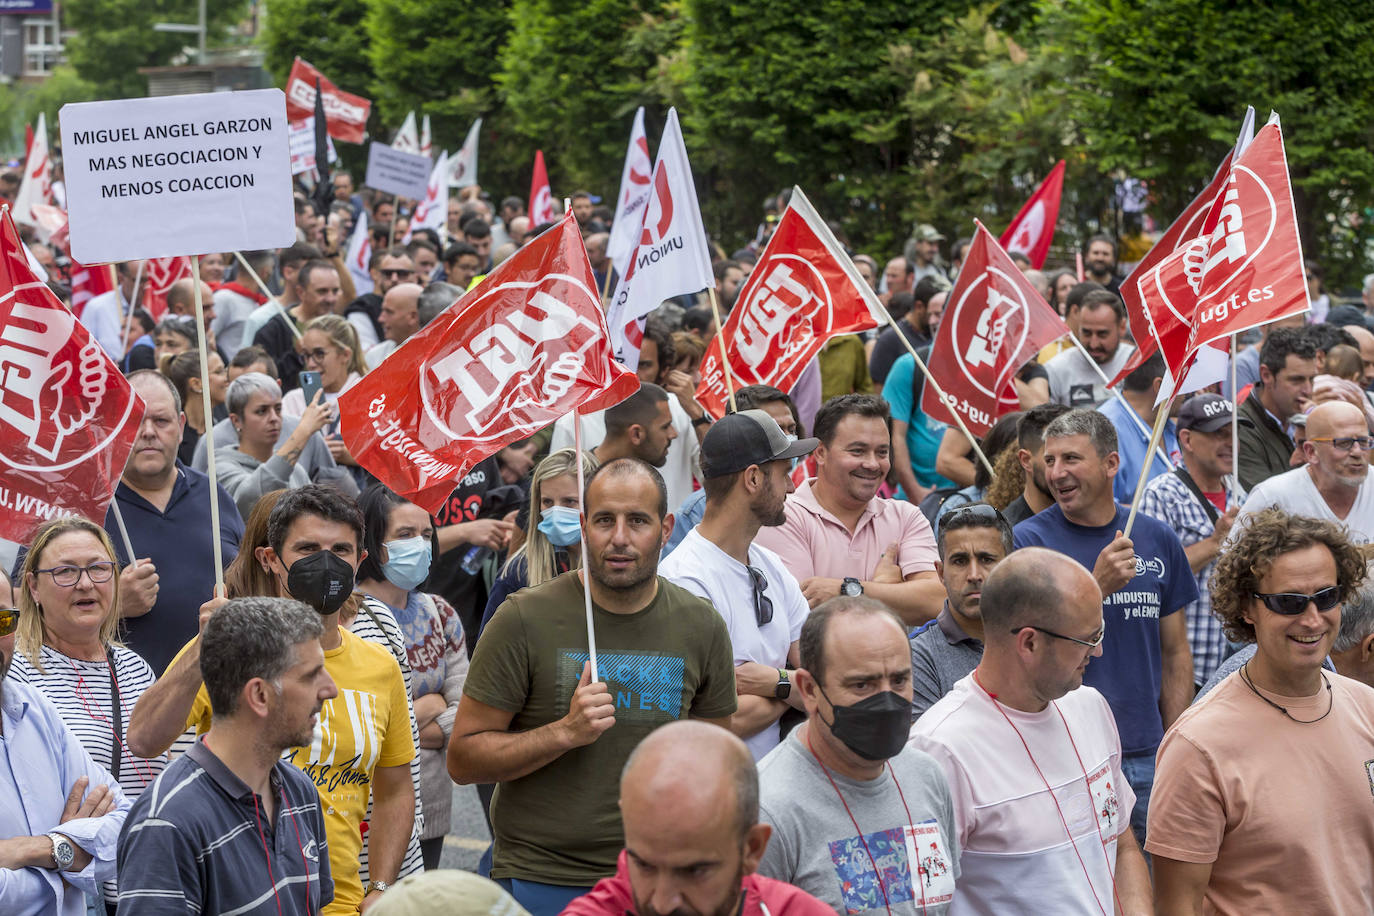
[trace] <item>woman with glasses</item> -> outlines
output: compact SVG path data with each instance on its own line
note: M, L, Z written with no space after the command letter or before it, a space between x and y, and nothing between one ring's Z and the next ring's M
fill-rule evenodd
M301 344L306 370L318 373L325 402L332 410L332 418L324 433L332 455L338 464L352 468L359 467L339 435L339 421L337 403L339 395L360 380L367 370L355 328L344 317L331 314L315 318L306 327L302 335ZM283 416L297 418L302 416L306 407L303 389L297 388L284 395L282 406Z
M445 752L469 665L461 622L455 609L440 596L420 589L427 579L435 551L434 525L430 514L379 483L369 488L358 501L364 517L363 545L367 555L358 566L357 589L372 600L383 603L400 626L405 641L404 650L412 673L411 692L419 738L420 790L424 813L424 830L420 837L425 869L438 868L442 844L450 825L452 782L447 771ZM372 610L363 606L360 616Z
M179 460L188 467L192 466L197 444L207 428L226 418L228 414L225 402L229 382L227 368L217 351L209 351L209 388L212 416L208 423L205 418L199 350L192 350L173 357L166 366L163 374L171 381L178 393L186 420L178 453Z
M15 653L9 676L36 688L54 704L64 722L95 761L112 773L129 799L137 798L156 778L168 762L166 753L150 759L135 756L125 744L126 725L137 701L156 678L152 669L138 654L118 643L118 569L112 544L104 530L83 518L69 517L44 523L36 532L26 554L16 592L19 615ZM114 911L115 889L112 881L103 888L108 912Z
M560 449L547 456L535 469L531 482L529 506L524 543L512 553L492 587L477 635L511 593L526 587L540 585L568 570L580 567L580 499L577 486L577 470L574 449ZM589 452L583 454L583 477L588 479L598 465Z

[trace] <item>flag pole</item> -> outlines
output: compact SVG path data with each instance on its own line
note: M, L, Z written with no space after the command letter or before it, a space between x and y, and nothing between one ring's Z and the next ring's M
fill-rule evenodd
M1238 445L1238 413L1239 403L1237 387L1237 335L1233 334L1230 338L1230 386L1232 406L1231 434L1232 454L1233 467L1231 473L1231 505L1239 505L1239 490L1238 467L1239 450Z
M1161 404L1154 423L1146 453L1149 454L1159 447L1163 432L1169 418L1169 411L1178 382L1173 380L1168 395ZM1128 516L1123 532L1124 537L1129 537L1136 517L1146 484L1148 481L1151 462L1142 462L1142 467L1139 474Z
M573 416L577 485L579 497L579 512L582 518L582 523L580 527L581 573L583 584L591 684L599 681L597 652L595 639L593 606L590 590L590 566L586 536L584 461L584 454L582 448L582 428L580 410L574 407Z
M110 508L115 518L129 561L129 566L137 566L138 562L131 541L126 524L119 507L117 496L111 500Z
M302 334L278 299L273 295L268 287L251 266L241 252L235 250L234 255L240 264L254 280L262 292L276 307L297 340L302 339ZM252 341L248 341L245 345L251 345Z
M140 259L139 265L136 274L135 283L128 313L125 320L124 333L124 340L128 340L129 334L133 320L133 315L136 308L140 284L146 260ZM128 357L128 350L125 351L124 358Z
M210 391L207 336L205 330L202 284L198 255L190 255L191 262L202 387L201 394L208 435L211 441L207 442L207 470L209 481L211 528L215 578L215 597L224 597L225 593L218 493L216 459L212 433L210 425L213 415Z
M971 446L973 452L992 478L996 476L991 463L983 451L979 442L970 431L963 418L946 397L944 392L914 347L892 318L885 305L882 305L883 314L901 342L912 356L917 366L942 403L946 404L948 411Z
M607 266L605 279L603 282L603 287L601 291L601 301L604 309L608 301L611 276L614 269L614 266L609 257L607 259Z
M716 337L718 342L724 378L726 383L729 403L731 413L737 411L734 382L729 363L723 331L723 326L715 287L708 287L708 295L717 329Z
M1074 346L1103 382L1104 387L1113 397L1119 401L1140 432L1144 434L1148 441L1151 436L1151 428L1146 426L1144 422L1116 388L1112 387L1108 378L1098 364L1086 350L1074 333L1070 330L1069 335ZM1154 453L1165 462L1166 467L1172 467L1173 463L1157 443L1147 449L1146 454ZM1176 389L1181 380L1174 380L1174 389ZM1153 462L1145 462L1146 467Z

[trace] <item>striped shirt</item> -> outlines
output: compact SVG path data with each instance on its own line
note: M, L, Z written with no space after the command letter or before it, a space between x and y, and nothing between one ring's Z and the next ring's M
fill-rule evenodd
M276 800L275 820L267 822L259 797L200 741L168 767L151 789L140 797L129 814L118 844L119 914L218 914L222 916L315 916L334 895L318 793L313 782L291 764L279 760L268 777Z

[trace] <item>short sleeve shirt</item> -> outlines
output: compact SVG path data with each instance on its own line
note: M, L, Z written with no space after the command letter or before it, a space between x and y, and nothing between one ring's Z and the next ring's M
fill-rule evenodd
M1126 755L1154 753L1164 732L1159 703L1162 680L1162 654L1159 631L1160 618L1177 612L1198 598L1197 585L1177 534L1160 521L1138 513L1131 535L1136 556L1136 575L1122 588L1103 599L1103 614L1106 637L1102 645L1103 655L1090 661L1082 682L1098 689L1106 698L1115 715L1123 750ZM1106 526L1080 526L1067 520L1057 503L1014 527L1014 547L1040 546L1066 554L1091 571L1101 550L1114 539L1115 532L1124 529L1129 509L1118 505L1116 518Z

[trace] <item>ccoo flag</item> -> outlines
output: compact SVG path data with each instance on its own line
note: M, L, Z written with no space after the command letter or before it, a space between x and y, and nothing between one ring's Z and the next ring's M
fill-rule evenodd
M417 203L413 216L402 243L407 245L417 229L431 229L443 235L446 227L448 199L448 153L443 151L431 171L425 198Z
M1061 159L1013 219L998 241L1006 251L1022 253L1029 259L1033 268L1039 270L1047 258L1054 234L1061 202L1065 164Z
M575 218L569 212L557 226L526 244L453 305L414 335L339 398L342 437L358 463L399 494L435 513L470 467L511 442L524 439L575 409L594 411L614 405L638 389L638 377L613 360L595 282Z
M477 118L470 128L462 147L450 160L449 186L456 189L477 183L478 148L478 140L483 119Z
M925 385L920 408L935 421L955 422L950 410L959 412L973 436L985 435L1000 414L1016 408L1003 397L1018 370L1045 346L1070 331L982 224L976 221L975 236L955 284L947 296L946 305L931 352L930 370L948 400L942 404L932 385Z
M415 112L411 109L407 114L396 134L391 145L393 149L414 154L420 154L420 142L417 130Z
M675 108L670 109L658 152L648 201L643 211L638 240L631 259L619 280L607 314L617 358L632 368L637 367L642 334L641 320L668 298L716 287L690 165Z
M736 386L766 384L790 392L805 368L830 338L876 327L887 320L877 298L800 188L794 188L787 208L743 289L722 330ZM701 380L694 396L714 417L724 415L728 392L717 341L713 338L701 363Z

